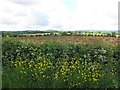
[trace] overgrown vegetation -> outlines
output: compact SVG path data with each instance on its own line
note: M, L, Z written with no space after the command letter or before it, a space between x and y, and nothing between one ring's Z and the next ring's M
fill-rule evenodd
M106 44L105 48L103 45L95 44L94 46L90 45L69 44L67 44L55 42L44 43L40 45L29 43L22 42L12 39L4 39L2 44L3 54L2 60L3 66L3 88L116 88L120 87L118 83L118 74L120 67L118 63L119 61L119 46L113 47L107 46Z

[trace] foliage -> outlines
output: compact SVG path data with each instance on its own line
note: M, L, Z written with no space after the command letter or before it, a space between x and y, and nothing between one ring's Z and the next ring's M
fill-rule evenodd
M2 34L3 37L26 37L41 36L98 36L113 37L119 37L120 35L120 33L116 31L106 32L101 32L97 31L99 32L96 32L92 31L94 32L86 31L78 31L80 30L76 31L59 31L50 30L46 31L3 31Z
M118 88L118 65L119 57L118 53L119 53L118 47L112 47L94 46L86 45L70 44L66 44L54 42L51 42L40 45L36 45L29 43L24 43L16 40L8 39L4 39L2 44L3 48L3 61L2 59L3 67L3 88L55 88Z

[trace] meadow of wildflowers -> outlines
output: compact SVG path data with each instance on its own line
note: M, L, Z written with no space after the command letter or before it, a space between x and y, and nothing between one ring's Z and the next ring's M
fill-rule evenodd
M119 51L119 47L117 46L112 47L107 47L107 45L103 46L97 45L97 44L93 46L89 45L72 44L68 44L53 42L46 43L39 45L37 45L30 43L21 42L16 40L8 39L4 39L2 45L2 51L3 57L2 55L3 73L3 81L2 79L3 84L3 88L117 88L119 87L118 76L119 64L118 66L119 58L119 54L118 56Z

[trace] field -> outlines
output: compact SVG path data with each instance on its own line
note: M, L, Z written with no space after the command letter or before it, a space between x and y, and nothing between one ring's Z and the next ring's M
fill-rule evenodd
M38 37L34 36L36 37L15 37L15 38L24 42L32 42L38 44L42 44L46 42L51 42L52 40L52 42L56 41L54 42L67 43L82 44L82 45L89 44L95 44L97 41L97 44L100 43L98 44L105 43L108 45L112 45L113 46L118 45L118 40L119 42L118 38L112 37L103 37L89 36L42 36Z
M106 37L84 36L37 36L39 37L33 36L35 37L4 37L3 40L2 47L3 51L2 49L3 58L2 56L3 70L3 88L116 88L120 87L119 82L119 63L119 48L120 50L119 43L119 39L115 37Z

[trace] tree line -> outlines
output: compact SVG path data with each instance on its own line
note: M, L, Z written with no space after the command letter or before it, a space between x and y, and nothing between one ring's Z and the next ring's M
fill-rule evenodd
M82 31L3 31L2 33L2 37L25 37L30 36L28 37L39 36L100 36L115 37L119 37L120 35L120 33L116 32L96 32Z

